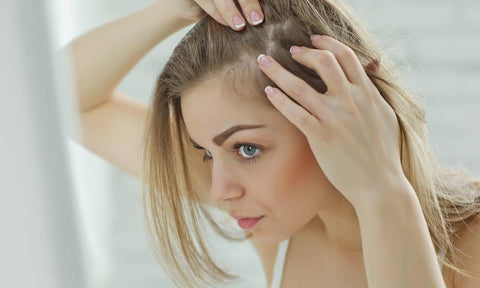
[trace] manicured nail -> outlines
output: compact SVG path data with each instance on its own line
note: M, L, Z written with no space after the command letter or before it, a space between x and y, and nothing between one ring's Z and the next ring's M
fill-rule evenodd
M263 20L260 15L257 11L252 11L250 14L251 20L253 24L253 25L257 25L263 22Z
M261 65L266 66L270 65L272 62L266 55L262 54L260 54L257 59L257 60Z
M301 51L301 47L296 46L292 46L290 49L290 53L293 55L297 54Z
M233 22L236 28L239 29L245 26L245 24L244 20L240 17L236 15L234 15L233 18Z
M316 34L314 35L313 35L310 37L311 41L315 41L321 38L322 36L323 35Z
M274 89L270 86L266 86L264 91L266 92L267 96L271 97L272 98L276 97L277 96Z

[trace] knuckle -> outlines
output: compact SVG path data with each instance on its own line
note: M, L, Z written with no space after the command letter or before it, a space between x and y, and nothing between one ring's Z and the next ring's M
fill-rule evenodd
M324 66L329 67L333 66L334 62L335 61L336 61L335 55L331 52L327 50L320 50L322 51L318 51L314 57L314 61L318 64Z
M355 53L350 47L346 46L344 46L339 52L339 56L344 57L349 59L353 59L356 58L356 54Z

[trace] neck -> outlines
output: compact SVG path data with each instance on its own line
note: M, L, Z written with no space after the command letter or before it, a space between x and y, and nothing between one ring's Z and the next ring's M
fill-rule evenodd
M358 253L362 254L362 248L360 228L358 218L354 209L350 202L341 195L339 200L335 201L335 205L332 205L327 208L320 210L314 218L308 223L304 229L305 233L319 239L324 243L337 251L350 252L354 254Z

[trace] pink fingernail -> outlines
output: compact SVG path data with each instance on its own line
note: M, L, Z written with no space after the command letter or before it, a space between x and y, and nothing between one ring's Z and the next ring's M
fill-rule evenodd
M252 11L250 14L252 23L254 24L252 25L257 25L263 22L263 18L262 20L260 14L256 11Z
M274 89L270 86L266 86L265 89L266 95L267 93L268 98L273 99L277 99L275 98L279 95L277 95L275 89Z
M234 16L233 17L233 22L236 28L239 29L245 26L245 24L244 20L240 17L236 15Z
M272 62L266 55L262 54L260 54L257 59L257 60L261 65L266 66L270 65Z
M313 41L315 41L321 38L322 36L323 35L316 34L314 35L313 35L309 38Z
M293 55L297 54L301 51L301 47L296 46L292 46L289 51L291 51L289 52Z
M265 92L268 94L274 94L275 91L274 90L271 86L266 86L265 88Z

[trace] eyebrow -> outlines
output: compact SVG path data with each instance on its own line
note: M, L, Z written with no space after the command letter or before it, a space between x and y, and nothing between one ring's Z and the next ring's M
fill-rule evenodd
M217 146L221 146L228 138L237 132L242 130L255 129L267 127L264 125L236 125L226 130L213 138L212 140ZM190 137L189 136L189 140L195 145L193 146L199 146L195 148L199 148L204 149Z

